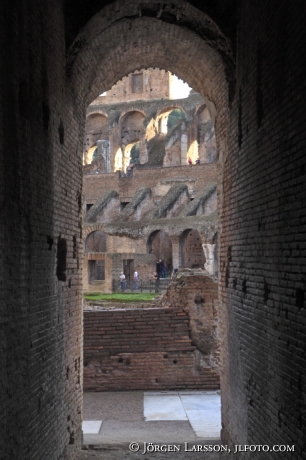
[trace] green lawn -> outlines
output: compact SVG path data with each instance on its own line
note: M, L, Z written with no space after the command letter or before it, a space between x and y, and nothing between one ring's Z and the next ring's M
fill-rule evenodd
M138 302L151 301L158 293L122 293L104 294L97 292L92 293L84 293L84 299L88 300L97 301L95 300L104 301L129 302Z

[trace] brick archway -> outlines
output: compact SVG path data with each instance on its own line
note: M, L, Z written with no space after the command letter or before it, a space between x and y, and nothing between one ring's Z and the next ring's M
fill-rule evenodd
M216 127L219 158L223 164L227 151L228 103L232 86L234 65L229 43L212 20L186 2L171 3L174 7L172 14L180 10L184 17L184 28L178 20L170 23L156 17L148 17L148 11L155 8L155 2L146 4L146 13L140 14L141 4L139 0L132 4L121 3L117 12L110 7L106 7L94 16L83 29L68 52L67 71L72 92L77 95L82 113L90 102L103 92L109 89L119 80L136 69L158 67L172 72L185 81L203 96L214 102L218 115ZM163 9L170 8L170 3L166 2ZM196 23L199 33L193 32ZM208 41L208 30L210 37Z
M208 104L213 103L216 108L216 133L219 161L223 166L228 150L229 102L233 95L233 85L234 65L230 48L227 40L210 18L183 1L166 2L162 8L172 10L172 18L179 17L178 6L182 7L184 22L163 20L163 16L149 14L156 6L155 2L146 3L146 11L142 11L142 3L138 0L132 4L117 2L118 10L107 6L93 17L83 29L68 52L67 65L67 80L71 92L79 102L74 114L79 120L85 117L86 107L100 94L108 90L119 80L130 73L138 70L157 67L171 72L185 81L205 98ZM219 196L223 193L220 187Z

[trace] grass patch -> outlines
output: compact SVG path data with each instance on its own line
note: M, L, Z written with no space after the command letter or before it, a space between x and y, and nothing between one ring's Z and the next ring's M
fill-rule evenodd
M154 299L157 293L122 293L104 294L96 292L91 293L84 293L84 299L91 301L105 301L128 302L141 302L150 301Z

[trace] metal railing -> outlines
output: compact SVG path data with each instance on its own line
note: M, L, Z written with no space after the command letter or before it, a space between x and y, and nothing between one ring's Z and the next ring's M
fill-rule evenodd
M157 281L153 280L145 281L141 280L136 283L132 280L133 281L126 280L123 285L121 281L115 280L112 281L113 292L162 292L166 290L171 281L171 278L163 278Z

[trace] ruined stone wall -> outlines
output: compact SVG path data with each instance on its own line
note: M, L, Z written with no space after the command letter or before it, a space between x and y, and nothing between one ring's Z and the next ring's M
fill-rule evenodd
M257 444L261 443L295 445L295 452L283 454L286 459L299 459L304 456L305 413L302 408L305 403L306 382L305 377L305 283L306 275L305 252L306 246L305 229L305 112L305 81L304 77L305 53L305 10L300 0L289 7L285 1L273 1L264 2L260 7L253 2L241 2L238 37L236 102L233 107L230 126L231 140L223 177L224 193L221 246L222 318L222 372L221 385L222 389L223 439L242 444ZM251 459L263 459L263 453L251 453ZM271 460L275 454L267 452L264 457Z
M87 203L92 204L105 193L109 190L115 190L119 193L121 200L125 199L128 203L140 187L150 187L154 195L158 197L164 196L173 184L170 181L171 177L174 180L178 178L195 179L194 181L185 181L193 194L204 188L208 183L217 181L218 177L218 164L204 165L184 166L180 166L172 168L157 168L138 170L134 170L133 177L129 178L119 178L119 174L115 173L90 175L84 175L83 193Z
M130 151L134 143L139 141L140 155L136 163L151 165L163 165L172 166L176 164L185 165L187 149L192 158L194 163L199 153L202 163L217 161L217 154L213 160L204 153L213 148L216 154L216 143L214 127L215 113L215 107L209 100L205 100L199 93L193 93L188 98L171 100L166 97L157 99L143 96L140 100L125 101L126 99L111 101L103 101L103 97L88 106L85 128L83 149L84 173L95 173L97 166L97 158L91 165L93 152L98 140L105 139L109 140L110 162L111 171L125 170L130 161ZM167 128L168 117L174 109L180 109L185 115L185 121L176 127ZM204 123L198 112L202 110L206 114ZM169 150L165 153L165 143L167 144ZM177 148L180 152L177 159ZM177 138L176 145L171 148Z
M121 237L110 235L108 235L107 240L108 247L108 251L114 253L130 254L139 253L146 253L146 244L143 239L139 239L135 240L127 237Z
M202 361L203 365L210 366L218 368L219 364L220 346L219 333L218 329L219 317L218 282L202 270L180 269L164 295L156 303L159 307L180 308L188 314L190 323L190 336L194 345L196 345L202 354Z
M170 73L164 70L151 68L147 69L143 69L129 74L118 82L103 96L101 95L92 102L92 105L111 104L118 102L126 102L138 100L144 100L164 98L169 98L170 86ZM138 78L132 78L138 74ZM133 80L137 80L134 83Z
M84 311L84 389L90 391L167 389L219 389L219 373L218 368L204 364L202 355L193 344L190 338L190 330L188 314L179 308L143 308L143 309L108 311Z

